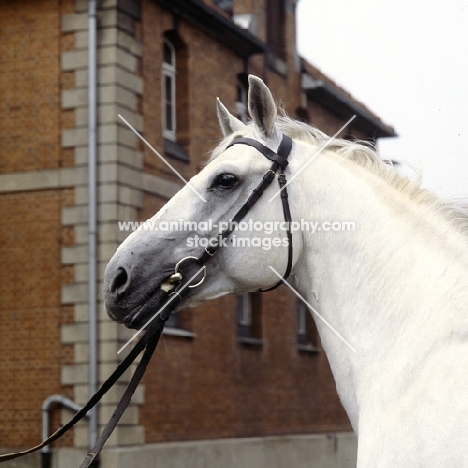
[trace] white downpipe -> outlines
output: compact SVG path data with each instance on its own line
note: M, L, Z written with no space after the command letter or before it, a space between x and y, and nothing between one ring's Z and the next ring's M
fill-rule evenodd
M49 436L50 426L50 413L52 405L58 405L74 411L76 413L82 409L82 407L71 400L61 395L53 394L45 399L42 405L42 440L46 440ZM41 449L42 455L42 468L50 468L52 465L51 455L52 456L50 444Z
M96 0L89 0L88 7L88 269L89 338L89 395L93 396L97 389L97 284L97 154L97 29ZM97 407L89 411L89 446L93 447L97 437Z

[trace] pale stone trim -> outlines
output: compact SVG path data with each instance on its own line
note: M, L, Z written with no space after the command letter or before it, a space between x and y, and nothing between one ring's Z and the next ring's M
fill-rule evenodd
M61 290L61 300L62 304L68 304L87 303L88 295L88 287L87 283L75 283L73 284L66 284L62 285Z
M81 224L86 224L88 221L88 211L86 205L77 205L73 206L69 206L62 208L62 226L69 226Z
M299 435L209 440L204 440L150 444L137 447L130 447L104 448L101 457L101 463L107 467L139 468L145 466L171 468L179 468L183 466L223 467L236 468L252 467L259 468L283 468L290 465L296 468L327 468L331 467L354 468L357 462L357 438L353 433L340 433L314 434Z
M62 71L73 71L79 69L86 68L88 65L88 58L86 50L80 50L76 51L71 51L63 52L61 56L61 65Z
M107 392L106 397L109 403L117 403L125 391L126 385L121 383L117 383ZM74 386L74 401L82 405L86 403L88 399L88 389L87 385L83 384L78 384ZM133 396L132 401L135 405L139 405L145 402L145 389L144 385L139 385L136 390Z
M130 35L134 27L134 18L139 16L139 5L127 0L103 0L99 2L98 63L98 175L98 290L102 290L102 282L106 265L121 241L128 233L119 231L117 220L136 220L143 202L142 179L144 155L137 150L137 137L118 118L119 113L129 120L141 133L144 128L143 117L138 114L138 97L143 93L143 79L137 75L138 58L142 56L142 44ZM62 72L75 71L75 89L64 90L61 94L61 109L74 110L75 128L64 129L61 133L62 148L73 148L75 163L84 173L75 178L69 172L63 175L74 189L75 205L62 208L62 226L74 226L75 245L63 247L61 253L63 265L74 265L74 284L64 284L61 290L62 304L74 304L75 324L65 324L61 330L62 343L74 345L74 365L62 366L62 384L73 385L74 400L83 405L89 397L87 383L88 308L87 285L88 264L87 173L88 167L87 132L88 112L87 105L88 67L87 48L88 44L87 17L88 1L75 0L75 11L79 14L64 15L62 19L62 32L74 33L75 49L61 54ZM109 319L101 302L98 306L99 365L98 369L100 382L108 377L123 358L117 351L134 333ZM144 389L139 387L119 428L107 444L141 444L144 440L144 428L138 425L138 405L144 402ZM135 367L134 364L121 382L101 399L99 423L105 424L109 413L115 409L115 403L121 395ZM74 431L75 446L87 446L87 426L85 422Z
M143 161L144 157L143 154L133 149L127 147L119 146L113 143L111 144L99 145L98 149L101 165L105 163L113 163L117 162L121 164L138 170L139 172L143 167ZM87 163L87 148L81 147L75 148L75 163L78 165L83 165ZM110 168L109 167L105 167L106 171Z
M62 365L61 370L61 381L62 385L73 385L77 383L86 383L89 377L88 374L88 364L74 364L72 365Z
M88 18L87 14L63 14L61 24L62 32L66 33L71 32L82 30L86 30L88 26Z
M29 191L70 188L78 184L85 184L87 180L87 176L85 168L79 167L63 168L34 171L16 172L12 173L0 174L0 193Z
M78 323L66 324L62 325L61 330L61 340L63 344L72 344L80 342L88 342L88 330L87 323Z
M86 108L87 104L87 88L76 88L74 89L70 89L62 90L61 95L61 105L62 109L72 109L82 106L80 107Z
M143 190L153 195L161 196L162 197L168 199L174 196L184 185L176 182L170 181L161 177L145 173L143 175Z

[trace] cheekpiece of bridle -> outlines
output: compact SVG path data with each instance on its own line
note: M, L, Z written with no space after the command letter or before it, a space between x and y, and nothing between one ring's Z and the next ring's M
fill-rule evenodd
M278 180L281 191L281 196L284 218L287 224L288 252L288 261L283 278L273 286L260 291L269 291L277 288L287 279L291 271L293 255L291 225L291 217L286 186L286 177L284 172L288 164L288 158L292 148L292 139L284 134L282 140L276 152L252 138L235 138L226 149L239 144L251 146L272 162L270 169L266 171L260 183L253 191L246 202L238 211L233 218L229 228L220 233L220 242L206 247L199 257L191 256L182 259L174 266L174 272L167 281L176 285L165 304L151 322L143 338L139 340L127 356L82 409L75 414L73 418L40 444L27 450L8 454L0 455L0 463L8 461L39 450L57 440L69 430L91 410L112 387L143 350L144 353L134 373L126 390L120 400L114 413L101 434L95 445L89 452L79 468L88 468L93 464L105 443L112 433L130 401L144 373L158 342L165 323L176 306L189 294L190 290L201 285L206 277L206 264L216 253L222 244L221 240L228 238L238 224L256 203L273 180L279 171ZM182 271L182 264L193 262L199 269L195 276L187 279L187 274Z
M279 170L278 181L281 191L281 198L284 218L286 222L287 228L286 232L288 240L288 260L286 269L282 279L273 286L260 291L266 292L278 288L288 277L292 269L293 252L291 226L291 216L288 199L288 194L286 186L287 180L284 172L289 163L288 158L292 148L292 139L284 134L282 140L276 153L266 146L251 138L236 138L226 149L239 144L250 146L260 152L263 156L272 161L270 169L264 174L261 182L253 191L246 202L233 217L229 228L221 232L220 236L220 240L216 245L206 247L204 251L197 259L198 265L204 265L217 251L223 243L222 240L226 239L230 235L241 220L246 216L250 209L254 206L265 190L271 183Z

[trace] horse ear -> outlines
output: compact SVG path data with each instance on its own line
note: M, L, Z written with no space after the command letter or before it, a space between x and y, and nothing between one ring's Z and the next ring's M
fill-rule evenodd
M217 110L219 122L224 137L228 136L236 131L239 131L245 128L245 124L238 119L230 113L226 107L222 104L218 97L217 99Z
M248 109L256 128L259 130L264 137L269 138L273 136L275 128L274 128L277 115L277 108L271 92L261 79L253 75L249 75Z

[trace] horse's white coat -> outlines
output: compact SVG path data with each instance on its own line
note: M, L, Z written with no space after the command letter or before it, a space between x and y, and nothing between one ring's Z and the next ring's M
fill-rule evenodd
M468 467L468 273L467 236L437 208L437 203L421 203L364 166L327 150L303 171L288 188L293 219L317 221L355 221L355 232L295 232L294 237L294 264L290 282L358 352L353 352L318 319L317 326L336 381L338 391L359 440L358 468L443 468ZM154 219L229 220L244 202L271 164L252 148L237 144L217 156L191 182L195 188L209 197L206 205L186 187L171 200ZM268 266L284 272L288 249L244 249L227 247L220 250L208 265L207 281L185 305L195 305L227 293L251 291L275 284L277 279ZM276 149L279 131L276 125L271 129L271 117L276 108L270 93L260 80L251 77L249 106L255 125L243 128L220 106L218 110L225 135L240 130ZM283 220L280 198L266 202L278 190L275 182L249 213L248 218L264 221ZM296 174L318 148L295 139L287 174ZM222 173L236 174L242 182L237 189L227 194L207 190L215 176ZM173 233L180 237L173 260L195 253L185 249L183 233ZM148 233L136 232L122 245L123 250L134 242L148 241ZM266 234L242 232L245 237Z

